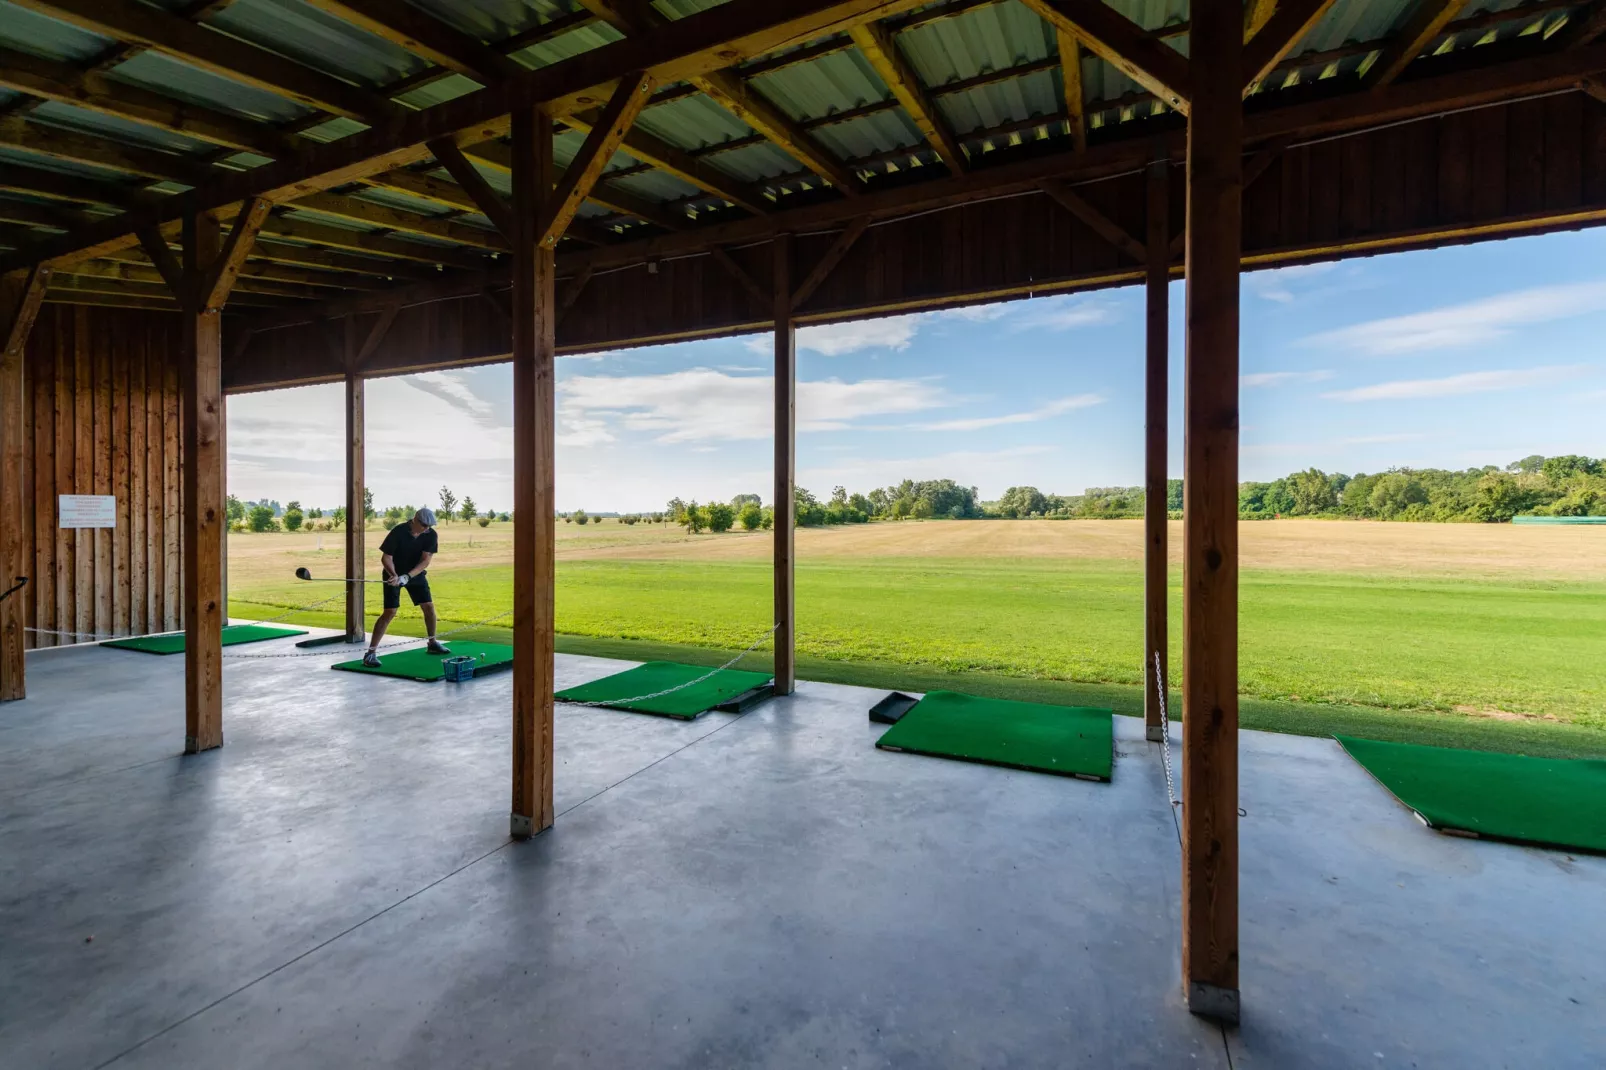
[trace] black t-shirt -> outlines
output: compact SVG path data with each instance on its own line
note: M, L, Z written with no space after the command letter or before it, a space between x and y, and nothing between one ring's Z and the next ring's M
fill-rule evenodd
M438 553L438 539L434 529L427 529L415 537L411 532L411 521L397 525L389 531L380 548L382 554L388 554L392 557L398 575L412 571L420 562L424 553Z

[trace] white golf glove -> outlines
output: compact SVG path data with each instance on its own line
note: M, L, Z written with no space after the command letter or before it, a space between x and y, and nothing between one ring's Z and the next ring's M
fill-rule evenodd
M404 587L408 585L410 577L408 573L403 573L398 576L398 585Z

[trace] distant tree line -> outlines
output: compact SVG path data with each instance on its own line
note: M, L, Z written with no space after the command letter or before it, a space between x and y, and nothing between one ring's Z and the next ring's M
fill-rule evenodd
M1557 516L1606 516L1606 460L1575 455L1550 457L1532 455L1503 467L1489 466L1459 470L1398 468L1372 475L1329 474L1313 468L1267 483L1240 484L1240 515L1248 519L1281 516L1329 516L1389 520L1455 522L1506 522L1518 515Z

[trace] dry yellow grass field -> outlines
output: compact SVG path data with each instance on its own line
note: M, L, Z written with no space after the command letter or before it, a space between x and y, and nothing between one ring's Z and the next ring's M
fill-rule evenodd
M1242 522L1239 530L1243 568L1411 576L1479 576L1590 581L1606 580L1606 527L1380 523L1308 520ZM855 558L1010 559L1093 559L1136 562L1142 555L1141 520L882 522L797 531L799 560L840 561ZM611 520L586 526L558 523L558 558L573 560L753 561L770 557L769 532L690 535L678 527L644 524L628 527ZM287 561L315 548L321 538L325 557L335 560L343 542L343 532L231 536L230 578L246 583L288 571ZM484 529L472 524L448 524L439 529L443 558L466 565L503 565L511 563L512 526L498 523ZM1180 565L1181 522L1170 523L1171 558ZM372 558L382 534L374 529L368 539Z

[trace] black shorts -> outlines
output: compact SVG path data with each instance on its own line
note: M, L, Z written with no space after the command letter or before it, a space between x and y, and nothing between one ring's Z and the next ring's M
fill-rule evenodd
M414 606L430 603L432 599L426 572L410 579L404 588L387 584L383 585L383 607L387 610L399 609L401 593L404 589L408 593Z

